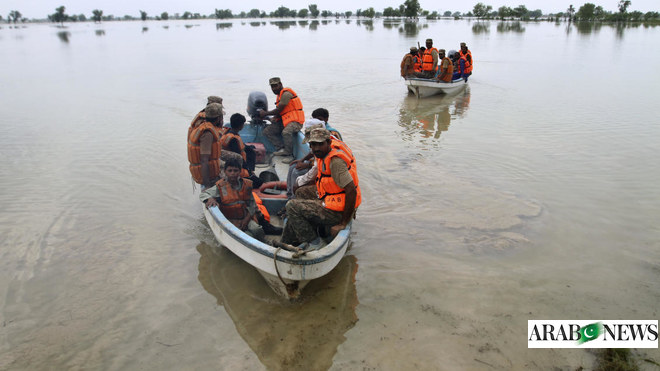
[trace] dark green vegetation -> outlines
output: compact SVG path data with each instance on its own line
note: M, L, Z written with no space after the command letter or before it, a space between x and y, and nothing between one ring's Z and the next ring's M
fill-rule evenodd
M598 353L598 359L597 364L594 370L597 371L638 371L639 367L632 358L631 351L628 349L604 349Z
M145 11L139 10L140 18L128 15L118 18L112 15L103 15L103 10L95 9L90 19L95 22L119 20L133 20L140 19L144 21L150 19L160 20L177 19L203 19L212 18L219 19L242 18L315 18L321 17L348 18L352 16L367 18L416 18L437 19L441 17L489 19L530 21L530 20L569 21L628 22L642 22L654 24L660 24L660 12L656 11L643 12L639 11L628 12L632 0L619 0L616 11L609 11L592 3L585 3L577 9L573 4L569 5L566 11L553 14L543 14L542 9L530 10L524 5L520 5L514 8L502 6L495 10L493 6L480 2L474 5L471 12L463 13L456 11L426 10L421 8L418 0L406 0L396 8L388 7L380 12L371 7L354 11L335 12L327 10L319 10L317 4L311 4L306 8L297 10L281 6L270 12L258 9L253 9L235 14L229 9L215 9L213 13L207 15L186 11L181 14L164 12L154 17L149 17ZM48 16L48 20L56 23L86 21L87 17L83 14L75 15L66 15L64 6L56 7L56 12ZM20 12L12 9L7 18L7 23L27 22Z

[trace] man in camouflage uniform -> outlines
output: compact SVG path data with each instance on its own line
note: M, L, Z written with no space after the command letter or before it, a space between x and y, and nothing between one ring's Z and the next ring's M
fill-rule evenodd
M313 245L321 245L316 232L318 227L331 227L330 232L333 237L349 223L355 212L357 196L357 187L348 169L348 164L341 159L332 157L330 169L332 179L338 187L342 188L345 193L345 203L344 210L340 211L330 210L318 196L317 185L308 185L298 188L295 193L297 197L286 204L286 214L288 218L282 236L282 242L294 245L309 242ZM308 141L315 157L321 161L331 152L331 135L327 129L315 128L310 133Z

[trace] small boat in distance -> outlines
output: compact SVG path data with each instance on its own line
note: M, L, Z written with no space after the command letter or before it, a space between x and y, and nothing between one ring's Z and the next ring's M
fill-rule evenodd
M413 93L418 99L440 94L449 94L460 91L462 89L467 85L467 81L464 81L463 78L456 79L451 82L440 82L436 80L410 77L405 79L405 83L409 91Z

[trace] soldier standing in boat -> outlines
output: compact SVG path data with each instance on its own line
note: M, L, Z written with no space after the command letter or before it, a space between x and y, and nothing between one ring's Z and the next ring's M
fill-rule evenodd
M188 133L188 157L190 165L189 168L192 176L195 182L209 188L220 176L221 162L220 158L221 154L220 134L220 130L223 124L223 106L219 103L209 103L203 111L198 114L191 124Z
M426 39L426 49L421 56L422 60L422 71L416 74L417 77L426 78L430 79L435 77L437 72L438 60L438 50L433 47L433 40L429 38L430 39Z

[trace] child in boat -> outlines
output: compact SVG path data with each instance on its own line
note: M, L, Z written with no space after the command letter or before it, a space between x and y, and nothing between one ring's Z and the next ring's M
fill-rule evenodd
M215 185L201 192L200 196L200 200L205 203L207 208L218 206L220 210L229 221L238 228L259 241L264 241L265 234L263 228L257 222L257 206L252 193L252 181L240 177L242 165L237 159L230 159L225 162L224 172L226 179L222 179L215 183Z

